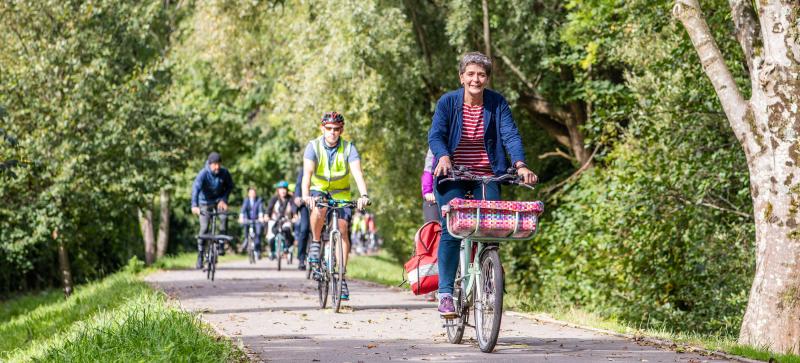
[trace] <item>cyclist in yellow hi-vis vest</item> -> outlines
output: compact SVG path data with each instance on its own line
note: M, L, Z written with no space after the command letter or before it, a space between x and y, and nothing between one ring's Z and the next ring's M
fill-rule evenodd
M356 202L358 209L363 209L369 202L366 183L363 176L359 154L354 145L340 137L344 130L344 118L341 114L334 112L327 112L322 116L321 125L322 136L309 142L304 153L304 166L302 184L302 193L304 201L312 210L310 218L312 237L312 242L309 248L309 262L317 265L320 261L320 240L327 209L316 208L315 203L318 198L325 196L339 200L351 200L350 183L350 175L355 180L360 196ZM339 229L343 236L342 241L344 252L343 263L347 265L350 248L348 225L352 217L352 210L348 209L343 210L342 217L339 221ZM349 300L349 292L346 282L343 277L341 300Z

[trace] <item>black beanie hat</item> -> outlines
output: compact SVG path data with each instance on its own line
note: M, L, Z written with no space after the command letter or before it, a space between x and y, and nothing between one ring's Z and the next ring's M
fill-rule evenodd
M215 152L211 152L208 157L207 161L209 164L212 163L217 163L221 162L221 158L219 153Z

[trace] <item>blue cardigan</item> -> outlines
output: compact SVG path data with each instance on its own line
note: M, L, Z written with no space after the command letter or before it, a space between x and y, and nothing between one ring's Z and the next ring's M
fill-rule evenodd
M518 161L525 161L525 156L521 139L519 132L512 117L510 108L504 97L495 91L484 89L484 146L487 152L494 174L499 175L504 174L510 165L514 165ZM428 136L429 146L435 156L434 168L442 156L453 156L461 138L463 122L462 118L464 98L464 89L460 88L445 94L438 100ZM506 154L511 157L511 164L507 161Z

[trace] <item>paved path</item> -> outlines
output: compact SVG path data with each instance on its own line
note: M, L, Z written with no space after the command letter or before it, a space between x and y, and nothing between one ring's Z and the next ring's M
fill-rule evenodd
M523 317L504 315L498 344L493 354L481 353L474 338L474 331L470 327L465 334L465 343L454 345L448 344L434 305L401 289L392 289L365 282L350 281L351 300L340 314L318 308L315 285L292 265L289 270L277 271L274 263L263 261L251 266L246 261L228 263L218 267L216 282L207 281L204 274L195 270L164 271L148 276L148 280L179 301L186 310L201 312L201 316L221 333L242 342L252 361L285 362L372 362L376 361L535 362L718 362L725 361L692 353L677 353L594 332L537 322Z

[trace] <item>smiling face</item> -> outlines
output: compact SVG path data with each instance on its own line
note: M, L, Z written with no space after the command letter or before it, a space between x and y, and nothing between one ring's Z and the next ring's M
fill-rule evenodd
M324 138L327 144L331 146L335 145L338 141L343 131L344 127L344 123L328 123L320 127L322 132L323 132Z
M460 82L464 87L466 92L475 97L481 96L486 86L489 77L483 66L476 64L469 64L465 67L465 71L460 76Z

